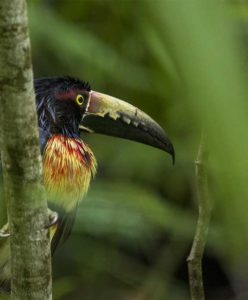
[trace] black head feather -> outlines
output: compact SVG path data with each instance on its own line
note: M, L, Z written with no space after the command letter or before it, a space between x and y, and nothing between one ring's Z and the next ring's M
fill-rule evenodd
M91 89L90 85L87 81L82 81L79 79L68 76L65 76L61 77L52 77L35 79L34 82L35 91L36 95L48 93L52 94L61 92L66 91L72 89L81 89L85 90L89 92Z
M91 90L89 83L69 76L65 76L63 77L56 77L35 79L34 84L36 98L36 102L40 132L45 132L48 137L54 134L60 133L69 136L75 136L79 134L79 128L78 128L82 115L79 108L74 101L58 100L62 94L66 98L67 93L79 91L87 95Z

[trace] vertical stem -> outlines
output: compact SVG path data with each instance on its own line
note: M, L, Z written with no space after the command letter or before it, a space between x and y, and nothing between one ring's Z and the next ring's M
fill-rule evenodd
M207 155L204 134L202 134L201 140L198 151L197 157L195 162L196 168L196 181L199 210L199 212L196 230L191 250L189 255L187 259L188 264L189 280L191 295L192 300L205 300L203 281L202 270L202 260L207 237L208 229L210 220L211 212L211 206L208 193L208 187L207 164Z
M48 223L47 206L44 190L42 185L41 158L39 146L33 79L30 44L28 29L26 0L0 0L0 87L1 153L3 172L5 200L7 205L10 236L11 264L11 299L16 300L52 300L51 275L51 261L49 235L45 227Z

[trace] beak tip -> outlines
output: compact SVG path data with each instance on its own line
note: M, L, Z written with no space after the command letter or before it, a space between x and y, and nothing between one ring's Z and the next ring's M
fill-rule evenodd
M170 155L172 155L172 164L175 165L175 153L174 152Z
M169 144L169 147L167 147L166 152L167 152L171 155L172 159L172 164L175 165L175 152L174 148L172 144Z
M173 145L170 140L166 137L166 139L165 139L161 148L164 151L171 155L172 159L172 164L175 165L175 150Z

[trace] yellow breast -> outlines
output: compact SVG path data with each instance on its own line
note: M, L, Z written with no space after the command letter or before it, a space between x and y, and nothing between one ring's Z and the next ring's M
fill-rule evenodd
M79 201L81 201L88 189L91 178L96 174L96 160L90 148L80 139L69 138L62 135L55 135L49 139L46 145L43 156L43 172L44 176L43 179L47 194L48 201L62 208L66 211L69 211L75 207Z

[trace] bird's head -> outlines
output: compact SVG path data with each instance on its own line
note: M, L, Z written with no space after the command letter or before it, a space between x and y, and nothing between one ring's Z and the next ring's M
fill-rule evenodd
M44 78L35 80L35 89L38 115L39 117L39 126L51 134L63 134L72 137L78 137L80 132L97 133L119 137L143 143L163 150L171 154L174 162L174 150L173 146L165 132L153 119L139 109L128 103L113 97L91 90L89 84L80 80L69 77L58 77L56 78Z

